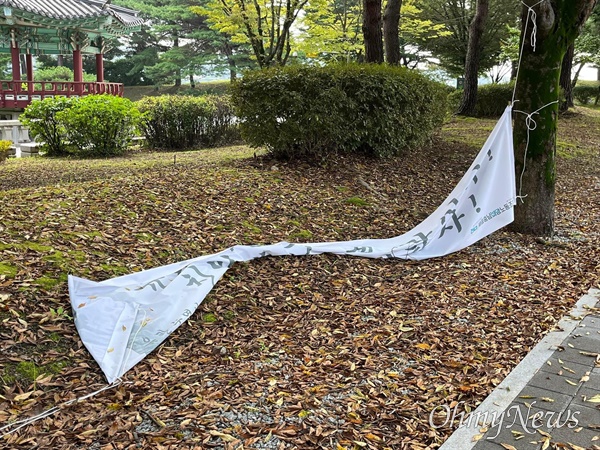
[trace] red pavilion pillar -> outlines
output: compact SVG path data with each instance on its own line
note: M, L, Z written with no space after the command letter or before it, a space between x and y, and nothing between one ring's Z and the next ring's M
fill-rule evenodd
M21 92L21 75L20 52L17 40L15 34L14 30L12 30L11 35L11 54L12 74L12 78L14 86L14 90L17 92Z
M83 91L82 80L83 82L83 70L82 55L81 50L79 45L77 44L73 52L73 65L75 88L75 95L81 95Z
M33 92L34 88L34 82L33 84L34 79L33 68L33 57L31 53L27 53L26 56L26 70L28 85L28 91L29 93Z
M96 66L97 82L104 82L104 70L103 57L103 53L99 53L95 55L96 57Z

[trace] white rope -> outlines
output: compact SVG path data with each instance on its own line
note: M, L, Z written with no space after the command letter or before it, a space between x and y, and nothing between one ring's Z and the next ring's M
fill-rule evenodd
M27 426L35 422L50 416L54 414L63 408L72 404L81 402L98 394L104 391L118 386L122 383L121 379L117 379L111 384L105 386L91 393L75 399L64 402L45 411L35 416L25 419L13 422L0 428L0 432L9 429L0 436L1 439L8 435L17 431L22 428ZM15 425L20 425L15 428L14 429Z
M518 80L519 73L526 39L526 35L525 34L528 27L530 18L533 22L530 40L534 52L536 51L537 39L537 13L533 8L538 5L544 2L546 0L540 0L535 4L531 6L528 5L522 1L521 2L524 6L528 8L528 12L524 29L523 38L521 45L517 67L516 80ZM515 101L516 90L517 84L516 82L513 91L512 101L513 105Z
M523 177L525 172L526 166L527 156L530 140L530 132L537 128L537 122L533 118L534 114L539 114L539 111L553 104L559 103L557 99L543 106L532 113L528 113L524 111L518 110L512 110L516 113L521 113L526 115L525 121L527 129L527 133L526 144L523 157L523 167L520 175L519 182L519 193L516 198L523 203L523 199L527 197L527 195L523 196L522 191Z
M520 113L525 115L525 122L527 130L526 143L523 156L523 165L519 180L519 192L516 198L524 204L523 200L528 195L522 195L524 173L526 169L527 157L530 141L530 133L537 128L537 123L533 118L534 115L539 114L540 111L551 105L560 103L556 100L545 105L530 113L523 111L513 109L513 112ZM547 0L541 0L530 6L521 0L521 3L528 9L526 21L523 34L517 67L517 71L516 78L518 83L519 73L526 40L526 33L528 28L530 17L532 22L532 28L530 40L533 51L536 52L537 38L537 14L534 8ZM514 108L514 104L520 100L515 100L517 84L515 82L511 104Z

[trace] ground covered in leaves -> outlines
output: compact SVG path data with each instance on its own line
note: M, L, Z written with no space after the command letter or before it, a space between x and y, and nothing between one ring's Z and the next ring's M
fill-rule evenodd
M231 268L195 314L158 349L124 376L124 384L80 403L61 408L58 413L0 439L0 448L105 449L137 448L300 449L436 449L454 429L449 426L437 428L429 424L432 409L444 405L473 409L590 287L600 286L600 113L580 108L560 121L556 236L546 241L502 230L465 250L444 258L415 262L327 256L265 258ZM432 146L386 162L343 157L325 166L272 162L244 147L184 153L141 153L112 161L11 160L0 169L0 427L101 388L106 381L77 336L68 299L67 273L100 280L217 251L238 243L309 242L395 236L409 230L436 208L468 167L495 121L452 119Z

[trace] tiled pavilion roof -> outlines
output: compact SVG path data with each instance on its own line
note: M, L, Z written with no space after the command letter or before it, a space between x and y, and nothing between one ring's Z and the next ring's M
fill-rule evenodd
M142 19L137 16L137 12L119 6L113 5L109 1L103 0L0 0L0 6L17 10L50 19L59 20L81 20L106 17L111 16L117 20L122 28L132 28L139 27L142 23ZM3 17L0 10L0 18Z

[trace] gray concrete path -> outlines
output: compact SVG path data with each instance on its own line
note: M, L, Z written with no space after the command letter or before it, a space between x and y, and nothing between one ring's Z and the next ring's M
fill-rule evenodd
M442 446L439 450L543 450L548 449L589 450L600 450L600 290L592 289L588 294L580 299L571 314L560 321L557 330L548 334L470 416L465 418L460 426Z

